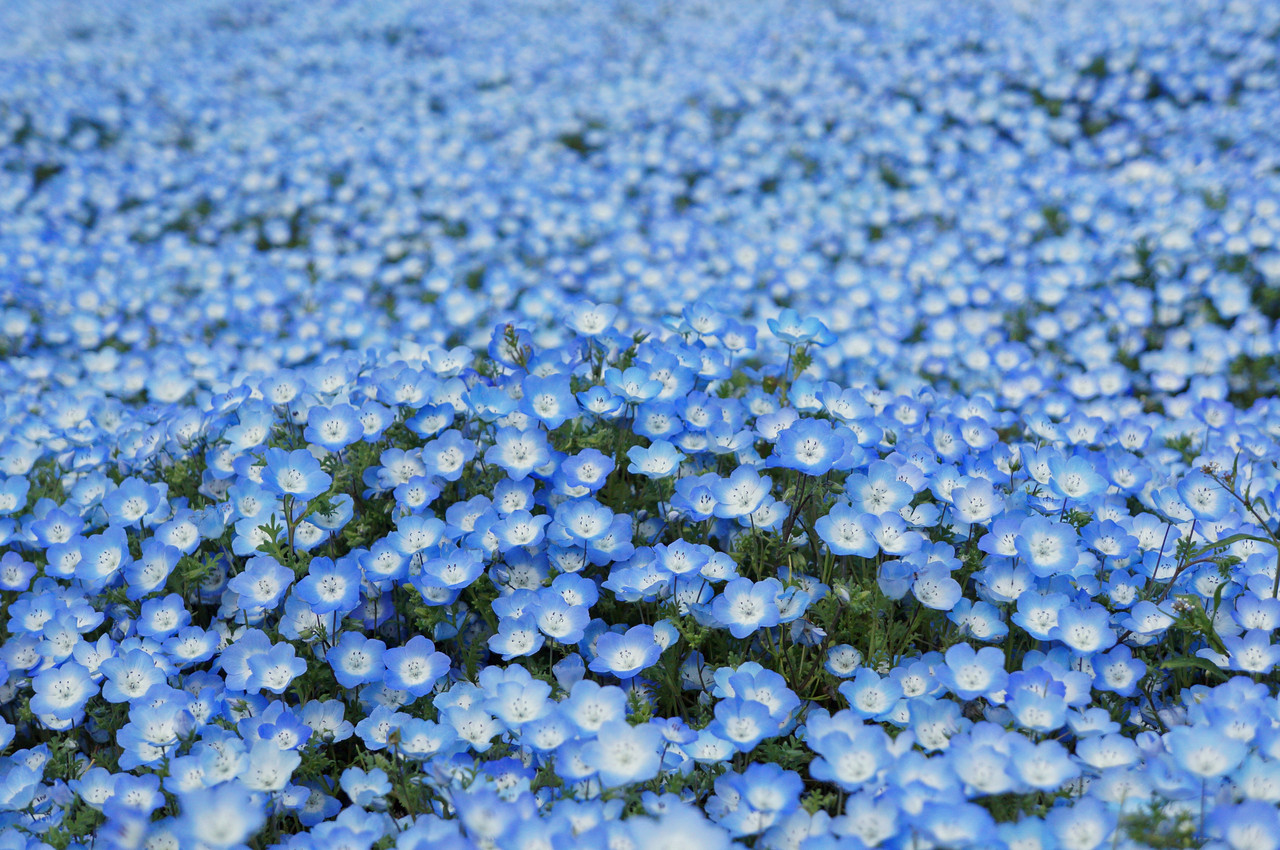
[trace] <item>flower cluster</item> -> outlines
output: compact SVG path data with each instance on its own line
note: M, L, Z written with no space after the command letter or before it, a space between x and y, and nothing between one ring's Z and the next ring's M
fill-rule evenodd
M1280 7L1263 3L1075 3L1029 15L946 3L517 4L435 3L84 4L53 22L31 1L0 8L0 203L0 346L0 848L562 848L1005 848L1276 847L1280 813L1280 405L1275 401L1280 275L1276 100Z

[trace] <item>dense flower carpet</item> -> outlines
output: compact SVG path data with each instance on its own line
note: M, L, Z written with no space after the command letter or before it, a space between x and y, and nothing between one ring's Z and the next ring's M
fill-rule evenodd
M95 849L718 850L1280 848L1280 401L1280 4L1258 0L597 0L3 1L0 24L0 850Z

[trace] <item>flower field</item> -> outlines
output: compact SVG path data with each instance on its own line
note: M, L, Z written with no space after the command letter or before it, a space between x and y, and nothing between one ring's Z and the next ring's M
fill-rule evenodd
M0 850L331 850L726 850L993 850L1280 849L1280 211L1280 5L1262 0L687 0L6 1L0 17Z

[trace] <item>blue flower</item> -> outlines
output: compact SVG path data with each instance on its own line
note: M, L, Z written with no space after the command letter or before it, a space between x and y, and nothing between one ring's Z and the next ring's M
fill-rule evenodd
M354 688L363 684L381 681L384 674L382 660L386 647L382 640L370 639L359 633L352 631L342 633L337 643L324 654L339 684L346 688Z
M654 664L662 654L662 648L655 639L653 627L638 625L630 628L623 634L610 632L600 635L596 642L595 655L588 666L593 672L611 674L620 679L630 679Z
M401 647L386 649L381 658L386 669L385 682L390 687L407 692L415 697L425 696L448 671L451 664L449 657L443 653L436 651L433 642L421 635L414 635Z
M270 447L265 453L266 465L262 471L262 485L269 492L282 497L288 496L305 501L312 499L328 490L332 482L331 476L322 470L319 463L311 453L303 450L287 451Z
M668 478L676 474L684 456L672 443L666 440L656 440L648 447L632 446L626 453L631 462L628 467L628 471L652 479Z
M282 694L287 689L294 679L306 672L307 664L305 660L296 656L293 645L287 642L282 642L273 646L268 652L251 656L248 661L251 674L245 686L246 693L256 693L264 689L276 694Z
M45 669L32 679L33 696L30 701L31 711L38 716L47 715L61 721L75 721L83 717L83 709L88 700L98 693L98 687L91 678L88 670L75 661L66 661L57 667Z
M779 581L772 578L757 582L745 577L728 582L722 591L711 603L710 611L723 627L728 628L733 637L741 639L749 636L761 628L770 628L779 624L781 618L777 599L784 589Z
M361 422L359 412L353 405L340 403L330 407L316 406L310 408L307 413L307 426L303 433L303 438L330 451L339 451L364 438L364 428Z
M523 430L512 427L503 427L498 430L494 438L494 444L485 452L484 459L486 463L501 467L512 479L521 480L532 472L550 461L551 457L545 433L537 430Z
M1008 680L1008 675L1004 668L1004 653L997 647L984 647L976 651L968 643L958 643L949 648L945 654L946 664L937 671L938 680L953 693L966 700L985 696L989 698L1003 690Z
M820 346L827 346L835 342L835 337L820 320L814 317L809 317L802 320L796 310L789 308L784 308L775 319L768 319L766 323L769 329L777 339L790 345L814 344Z
M848 449L848 438L845 432L834 428L824 420L804 418L796 421L778 434L772 453L767 460L767 466L793 469L811 476L821 476L837 465Z

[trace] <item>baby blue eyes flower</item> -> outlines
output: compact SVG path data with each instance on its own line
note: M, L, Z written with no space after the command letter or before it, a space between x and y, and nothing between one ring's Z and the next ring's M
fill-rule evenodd
M946 664L937 671L939 681L953 693L966 700L985 696L989 698L1003 690L1008 679L1004 666L1004 654L1000 649L993 647L984 647L976 651L967 643L959 643L948 649L945 655Z
M498 633L489 638L488 645L490 650L501 655L504 661L509 661L515 658L531 655L539 650L546 642L532 614L523 614L515 617L504 617L499 620Z
M246 687L247 693L255 693L262 689L277 694L282 694L287 689L294 679L306 672L307 664L305 660L296 656L293 644L282 642L272 647L268 652L252 656L248 661L251 675Z
M739 466L725 479L717 480L711 484L711 490L717 502L714 512L715 517L734 519L749 516L759 509L769 497L772 483L769 478L760 476L754 469L746 466Z
M1163 735L1164 745L1179 767L1200 780L1220 777L1240 764L1246 753L1245 742L1224 735L1207 725L1174 727Z
M1110 616L1106 609L1098 605L1090 605L1086 607L1066 606L1058 612L1057 626L1049 632L1050 637L1059 640L1076 652L1082 655L1088 655L1108 649L1116 643L1116 633L1110 626Z
M269 492L282 497L288 496L305 501L312 499L328 490L332 482L331 476L322 470L319 463L311 453L304 450L287 451L273 448L265 452L266 464L262 471L262 484Z
M1225 487L1202 471L1197 470L1182 478L1177 485L1177 493L1187 508L1196 519L1205 522L1215 522L1223 518L1232 507L1232 500Z
M815 530L834 555L854 555L866 558L875 556L880 547L875 535L881 530L881 522L875 515L861 512L846 503L838 503L831 508L830 512L816 521Z
M1041 516L1032 516L1022 522L1015 543L1016 552L1036 576L1042 578L1073 569L1079 561L1078 538L1074 528L1065 523L1057 522Z
M45 715L64 721L82 716L83 709L89 698L97 694L99 688L92 680L87 669L74 661L67 661L58 667L46 669L34 678L32 683L34 694L30 701L31 710L38 716Z
M762 628L770 628L779 624L781 616L778 604L778 599L783 590L782 584L776 579L771 578L757 583L748 578L739 578L729 582L711 604L711 613L736 638L745 638Z
M835 342L835 337L819 319L812 317L801 319L797 311L787 307L781 311L776 319L769 319L766 323L770 331L778 340L791 345L813 344L820 346L827 346Z
M381 679L384 673L382 659L387 646L380 640L367 638L359 633L349 631L342 634L337 644L328 650L325 655L339 684L346 688L354 688L363 684L375 682Z
M827 421L807 418L798 420L779 434L771 454L767 461L767 466L793 469L811 476L821 476L837 465L848 450L848 439L844 432L834 429Z
M595 649L596 654L588 666L591 671L598 673L607 673L624 680L632 678L657 662L662 653L662 648L655 638L653 628L643 625L630 627L623 635L607 631L597 639Z
M290 587L294 578L293 571L281 565L270 556L258 556L250 559L243 572L232 578L228 584L229 588L240 596L240 606L247 609L258 608L266 609L274 608Z
M449 670L450 660L448 656L436 650L433 642L421 635L415 635L402 646L389 649L383 653L382 659L387 671L385 681L389 687L407 692L415 697L426 696Z
M832 647L828 650L824 667L827 671L838 678L848 678L854 675L863 663L862 653L854 647L848 644L841 644Z
M637 404L656 398L663 390L662 382L651 377L647 371L635 366L622 370L610 368L604 372L605 387L628 404Z
M328 407L315 406L309 409L307 416L307 426L303 433L304 439L331 451L339 451L364 438L364 430L358 410L350 404L341 403Z
M618 307L612 304L598 304L588 301L579 301L570 307L564 322L568 328L588 339L600 336L610 328L618 314Z
M546 464L551 458L545 432L534 430L523 430L512 427L503 427L498 430L495 436L494 445L487 450L484 457L486 463L501 467L514 480L522 480L534 470Z
M647 448L633 446L627 451L627 456L631 461L627 471L653 479L667 478L673 476L685 456L668 440L656 440Z

